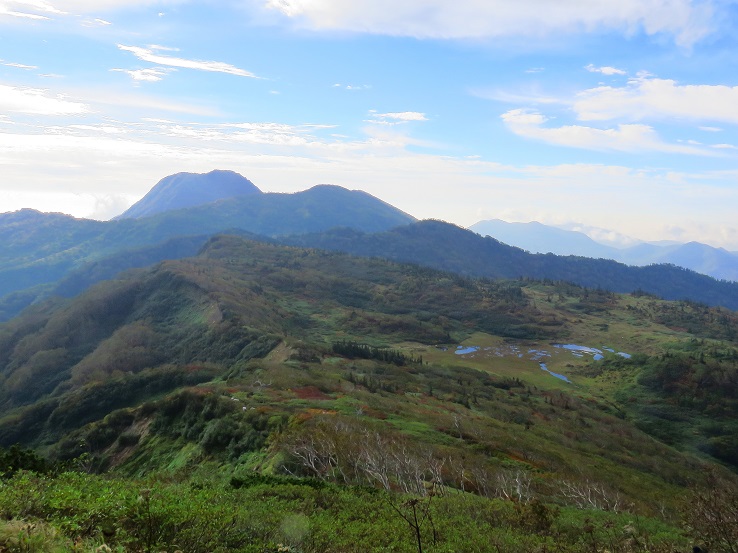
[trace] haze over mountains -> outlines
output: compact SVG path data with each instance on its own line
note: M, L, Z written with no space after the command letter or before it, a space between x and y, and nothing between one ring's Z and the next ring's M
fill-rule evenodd
M738 281L738 255L723 249L696 242L681 244L666 244L642 242L628 247L618 248L598 242L581 232L566 230L536 222L522 223L510 223L498 219L481 221L468 228L484 236L491 236L505 243L524 249L533 253L552 253L558 255L573 255L614 260L630 265L643 266L651 264L671 264L682 267L723 280Z

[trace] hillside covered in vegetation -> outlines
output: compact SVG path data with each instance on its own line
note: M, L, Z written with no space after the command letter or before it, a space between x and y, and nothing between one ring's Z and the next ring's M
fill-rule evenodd
M198 255L123 273L70 299L57 298L35 305L0 327L0 445L4 450L0 499L0 539L0 548L35 539L49 547L119 547L127 551L477 551L686 551L694 544L728 552L734 520L711 528L713 508L730 513L731 497L703 490L734 490L738 465L736 382L738 378L737 315L731 311L689 302L668 302L646 294L622 295L555 281L479 279L417 266L220 235L209 240Z

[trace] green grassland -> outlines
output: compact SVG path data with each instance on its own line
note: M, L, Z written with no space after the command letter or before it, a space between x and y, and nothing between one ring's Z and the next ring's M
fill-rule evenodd
M0 491L0 541L0 551L64 550L76 538L82 551L111 546L127 551L372 551L460 551L686 551L690 543L709 544L713 551L735 551L692 510L704 489L733 489L738 462L738 319L734 312L687 302L667 302L645 294L620 295L559 282L473 279L410 265L217 236L195 257L125 273L72 299L41 303L0 327L0 448L20 444L50 460L46 471L19 459L7 461ZM558 347L572 343L601 350L602 359ZM38 534L39 549L22 549L18 536L30 544ZM183 512L176 498L186 498L190 510Z

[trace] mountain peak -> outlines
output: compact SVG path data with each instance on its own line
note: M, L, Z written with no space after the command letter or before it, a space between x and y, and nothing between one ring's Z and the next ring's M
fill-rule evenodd
M182 172L163 178L141 199L115 219L126 219L148 217L166 211L191 207L210 203L223 199L252 194L261 194L260 190L250 181L236 172L225 170L215 170L202 174Z

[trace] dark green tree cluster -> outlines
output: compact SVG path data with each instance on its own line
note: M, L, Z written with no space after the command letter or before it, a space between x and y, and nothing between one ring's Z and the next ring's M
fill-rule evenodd
M422 356L408 356L397 350L375 347L353 341L343 340L338 342L334 342L332 346L332 351L338 355L352 359L374 359L386 363L390 363L399 366L403 366L409 364L423 364Z
M0 478L9 478L19 471L31 471L42 474L50 472L54 467L53 463L37 454L34 450L24 448L16 444L6 449L0 447Z

